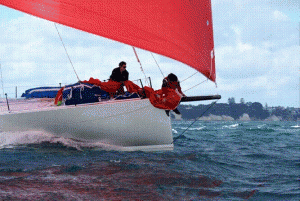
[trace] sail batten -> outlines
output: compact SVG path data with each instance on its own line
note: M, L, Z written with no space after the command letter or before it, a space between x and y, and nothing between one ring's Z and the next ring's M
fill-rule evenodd
M211 6L210 0L182 0L178 1L170 0L129 0L125 1L113 0L0 0L0 4L41 18L114 40L156 53L166 56L186 64L200 72L213 81L215 81L215 67L214 58L211 57L211 52L214 48Z

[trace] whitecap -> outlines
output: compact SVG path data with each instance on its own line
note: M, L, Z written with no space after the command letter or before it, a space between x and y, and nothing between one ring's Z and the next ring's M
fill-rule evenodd
M50 141L54 136L50 134L42 132L36 131L25 131L23 132L1 132L0 135L0 149L5 148L11 148L18 145L27 144L40 143L46 141Z
M90 146L89 143L84 142L62 137L57 137L49 133L41 131L24 131L22 132L1 132L0 135L0 149L7 148L13 148L17 146L32 144L40 144L46 142L52 143L55 144L60 143L65 146L74 148L81 151L81 147Z
M205 128L207 126L201 126L203 127L193 128L189 128L189 130L201 130Z
M172 132L176 134L179 133L174 129L172 129Z
M267 125L265 124L261 125L258 125L257 128L259 129Z
M227 125L221 127L223 128L235 128L239 126L239 124L231 124L233 125Z
M300 125L296 125L294 126L290 126L293 128L300 128Z
M228 126L232 128L238 127L239 124L234 124L232 125Z
M179 127L179 129L184 129L184 130L188 128L189 127Z

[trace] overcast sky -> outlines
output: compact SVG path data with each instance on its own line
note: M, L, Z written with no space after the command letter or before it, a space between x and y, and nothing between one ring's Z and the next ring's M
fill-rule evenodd
M300 107L300 40L299 36L300 16L300 0L212 0L217 82L217 87L213 82L209 81L200 73L181 83L183 91L203 81L206 81L195 88L185 91L186 95L198 95L219 94L223 97L218 103L227 102L229 97L234 97L237 103L242 97L247 102L259 102L271 106ZM9 96L14 97L15 86L18 86L18 95L32 87L74 83L78 81L65 52L53 23L22 13L0 5L0 58L4 89ZM103 80L108 78L112 70L122 60L126 61L131 80L144 78L131 46L80 31L61 25L57 25L73 64L81 80L88 79L92 77ZM153 54L165 76L172 71L178 76L182 81L197 71L181 63L159 55ZM147 76L150 76L155 89L160 88L163 76L157 66L150 52L139 49L137 51ZM0 95L3 96L1 83ZM206 105L210 102L202 102Z

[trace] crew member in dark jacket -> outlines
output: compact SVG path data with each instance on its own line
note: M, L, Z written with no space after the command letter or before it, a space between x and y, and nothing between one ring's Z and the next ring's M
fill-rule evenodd
M128 80L129 76L129 74L127 70L126 69L126 62L122 61L119 63L119 67L115 68L112 72L111 77L110 75L110 80L120 82L122 83L121 87L118 89L117 94L124 94L124 84L123 82Z
M126 62L122 61L119 63L119 67L115 68L112 72L111 77L110 75L110 80L111 80L119 82L127 81L129 76L129 74L127 70L126 69Z

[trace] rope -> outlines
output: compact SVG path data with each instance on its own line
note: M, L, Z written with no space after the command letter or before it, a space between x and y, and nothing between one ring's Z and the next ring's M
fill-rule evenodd
M152 56L155 61L155 62L157 65L160 71L163 76L164 77L165 77L162 71L155 58L151 52L151 54Z
M173 143L183 135L190 127L204 115L213 105L215 105L218 100L216 101L211 104L210 105L203 113L190 124L179 136L175 137L172 143Z
M59 32L57 28L56 23L54 23L54 24L59 36L64 48L70 62L73 68L74 72L77 77L78 81L80 81L78 74L76 72L71 60L69 56L63 41Z
M148 86L150 86L147 79L146 75L144 71L141 63L136 52L135 47L132 46L134 52L138 62L140 64L140 68L145 77L146 83L147 81Z

